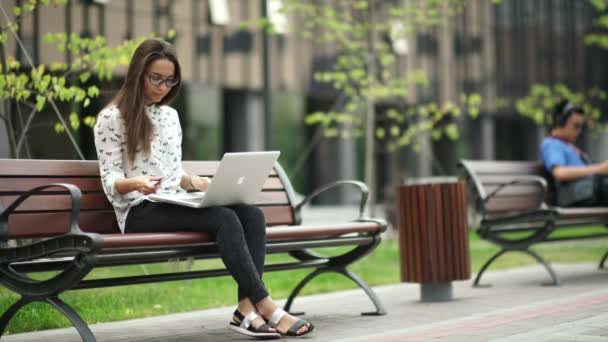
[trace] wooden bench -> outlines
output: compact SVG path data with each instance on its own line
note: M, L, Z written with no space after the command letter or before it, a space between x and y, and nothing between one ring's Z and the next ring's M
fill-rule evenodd
M475 207L482 218L476 232L482 238L497 244L501 249L487 260L478 273L473 286L478 286L482 275L491 263L506 252L517 251L529 254L545 267L552 279L551 285L558 285L560 280L550 265L539 255L529 248L535 244L544 242L604 237L608 236L608 232L591 232L587 229L579 229L585 227L608 224L608 207L585 207L567 208L554 205L554 191L546 179L547 174L541 162L529 161L525 162L513 161L485 161L461 160L459 165L470 188ZM555 236L554 232L559 229L571 229L567 235ZM600 260L599 267L603 268L608 255L607 251Z
M63 291L222 276L229 275L226 269L190 271L100 279L84 279L93 268L164 262L171 259L206 259L219 257L213 237L208 234L187 232L132 234L122 235L117 226L114 212L101 187L97 161L25 160L0 159L0 245L0 283L22 297L0 317L0 337L16 312L26 304L37 301L49 303L65 315L78 331L84 341L96 341L94 336L87 325L71 307L58 297ZM385 310L371 288L347 267L372 251L381 241L381 234L386 228L385 221L362 217L368 194L365 184L355 181L339 181L318 189L299 203L295 202L294 192L289 179L277 163L257 200L267 219L267 253L287 253L298 261L265 265L265 272L309 268L315 269L296 285L288 298L285 308L288 312L295 298L303 287L320 273L335 272L346 276L363 289L375 307L375 311L367 314L384 314ZM315 196L339 186L355 186L361 192L359 217L352 222L308 225L301 224L300 210ZM219 162L184 162L184 168L191 174L213 177ZM348 251L336 256L324 256L309 249L349 245ZM33 272L60 271L50 279L40 281L29 277ZM8 240L33 239L39 240L24 246L9 247Z

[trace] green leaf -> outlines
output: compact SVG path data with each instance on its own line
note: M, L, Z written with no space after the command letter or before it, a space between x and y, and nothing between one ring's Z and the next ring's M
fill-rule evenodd
M89 106L90 104L90 100L91 99L87 98L84 100L83 107L85 108Z
M83 120L84 124L89 127L92 128L94 127L96 122L96 118L93 116L86 116Z
M368 8L368 1L366 0L358 0L360 1L355 1L355 3L353 5L354 8L360 10L364 10Z
M452 140L457 140L459 137L459 132L458 127L456 124L452 123L453 124L448 124L445 128L445 132L446 136Z
M87 93L88 97L93 98L99 96L100 92L99 88L96 86L91 86L87 89Z
M431 135L433 140L438 141L441 137L443 133L442 132L440 129L433 129Z
M336 137L338 134L338 130L334 128L328 128L324 130L324 135L329 138L332 137Z
M42 110L44 106L46 101L46 97L45 97L41 95L37 95L36 98L36 108L38 112L42 111Z
M69 114L70 125L73 130L78 130L80 126L80 120L78 114L74 112L73 112Z
M602 12L607 9L606 8L607 5L605 0L590 0L590 1L592 4L598 11Z
M85 83L89 80L90 76L91 76L89 72L82 72L84 73L80 74L80 81L81 83Z
M15 17L19 17L21 15L22 11L20 7L16 6L13 8L13 12L15 16Z
M390 133L392 137L396 137L400 135L401 133L401 131L399 127L400 126L392 125L390 131Z
M475 108L471 108L470 110L469 108L469 116L474 119L478 117L479 115L479 109Z
M482 101L482 99L481 95L477 93L474 93L469 96L469 105L476 106L480 105Z
M57 134L61 134L61 133L65 132L65 129L63 125L59 122L58 122L54 124L54 129Z

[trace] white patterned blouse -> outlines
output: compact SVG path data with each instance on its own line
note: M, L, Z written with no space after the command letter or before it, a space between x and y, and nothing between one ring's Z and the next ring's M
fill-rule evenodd
M158 193L175 193L184 192L180 185L182 175L186 174L182 168L181 157L182 132L176 110L170 107L153 105L145 107L145 111L153 124L154 130L151 152L149 156L142 152L137 152L133 164L129 164L126 149L126 139L125 124L119 109L113 104L100 111L94 130L95 145L99 160L100 174L104 191L114 208L120 230L124 233L125 223L130 208L146 200L147 196L137 191L132 192L122 195L115 190L114 184L117 179L127 178L144 175L164 177Z

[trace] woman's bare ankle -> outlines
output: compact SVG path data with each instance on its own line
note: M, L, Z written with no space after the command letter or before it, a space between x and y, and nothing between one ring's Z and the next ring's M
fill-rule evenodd
M258 311L261 315L267 319L269 319L272 314L278 308L275 303L274 303L270 297L266 297L261 300L255 304L255 306Z
M242 314L246 315L246 314L251 312L256 311L256 307L253 304L249 299L250 298L245 298L241 300L237 303L237 308Z
M241 314L245 316L252 312L256 312L261 314L253 303L249 298L245 298L240 300L237 305L237 309ZM265 324L264 318L259 316L252 322L252 326L256 329ZM276 329L272 328L269 328L268 332L276 332Z

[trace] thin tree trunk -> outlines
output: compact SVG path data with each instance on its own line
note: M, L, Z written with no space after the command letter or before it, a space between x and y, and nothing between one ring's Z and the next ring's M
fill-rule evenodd
M374 95L370 92L367 97L366 129L365 156L365 179L369 189L368 214L375 217L376 209L376 186L375 153L375 102ZM376 82L375 38L375 31L374 12L375 2L370 0L369 7L369 12L368 53L368 74L372 82Z
M10 157L15 159L16 153L15 134L10 111L10 102L7 100L2 100L2 111L4 115L4 122L7 135ZM7 69L5 49L5 45L0 46L0 64L2 68L2 72L5 74L7 73ZM0 35L4 31L0 25Z

